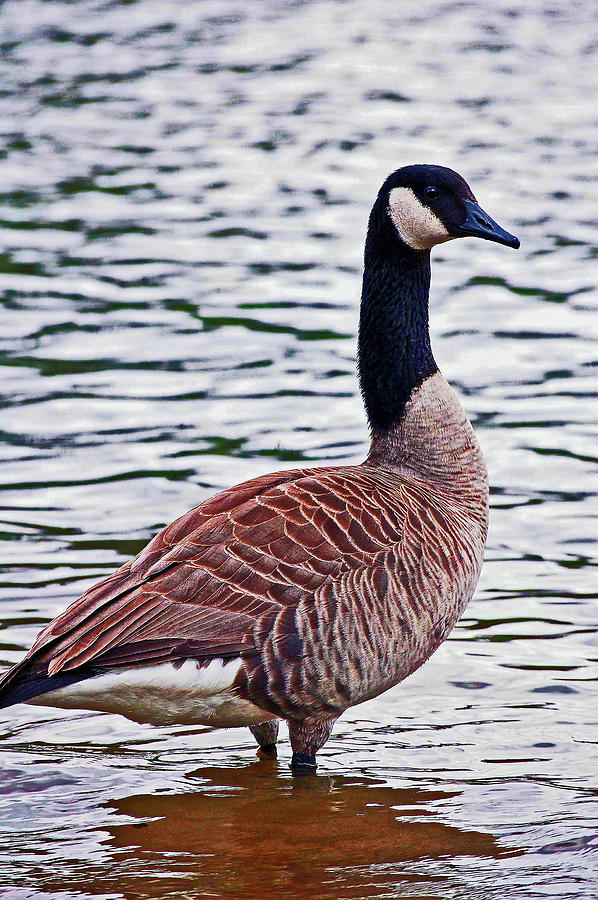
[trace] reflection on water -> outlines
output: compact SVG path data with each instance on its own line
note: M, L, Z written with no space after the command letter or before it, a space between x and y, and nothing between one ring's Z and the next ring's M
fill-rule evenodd
M313 782L290 780L286 736L277 763L256 762L248 732L145 728L111 717L21 707L3 712L0 724L0 887L24 898L198 896L586 898L596 897L595 677L596 641L596 416L595 159L598 146L595 105L598 16L594 3L389 2L260 0L244 5L231 0L81 0L77 3L9 0L2 5L2 143L0 147L0 450L3 496L0 512L0 664L18 661L39 628L93 581L139 550L156 529L222 486L295 463L354 462L363 457L367 438L355 376L355 338L365 222L383 176L402 163L428 161L453 166L470 180L482 204L523 238L518 255L469 240L436 251L431 315L435 356L460 393L484 448L492 483L490 536L480 590L449 642L407 683L341 718Z
M523 851L503 848L490 833L447 825L441 821L443 804L460 793L428 789L390 787L384 780L355 775L292 779L280 777L275 762L258 762L236 768L206 767L188 773L185 792L140 794L101 804L108 812L101 841L112 851L109 864L73 861L64 872L47 874L42 883L46 890L64 890L82 887L96 894L108 894L117 889L126 897L163 897L182 889L187 896L268 897L360 897L381 896L391 889L394 896L414 896L413 891L438 891L455 881L440 865L436 874L424 874L426 867L448 858L474 858L489 866L491 860L520 856ZM112 871L113 860L118 859L118 872ZM111 824L116 816L122 824Z
M441 791L391 788L381 780L342 776L282 781L261 764L239 769L205 768L192 773L188 778L202 782L202 793L134 796L114 804L115 811L139 820L150 816L153 820L110 828L113 845L127 850L127 859L136 862L147 878L163 853L175 854L175 866L182 854L194 855L192 866L186 859L183 871L193 882L194 891L221 891L222 867L226 867L228 896L374 896L403 882L410 884L428 880L403 867L401 863L452 856L497 857L507 854L489 834L456 828L432 820L443 799L451 795ZM416 816L428 816L426 821L415 821Z

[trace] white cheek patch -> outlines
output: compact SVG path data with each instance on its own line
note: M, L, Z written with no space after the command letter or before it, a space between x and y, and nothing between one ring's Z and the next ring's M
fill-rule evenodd
M418 250L429 249L439 243L451 240L451 236L439 218L427 207L421 203L410 188L404 187L398 187L391 190L389 197L389 214L403 242L412 248Z

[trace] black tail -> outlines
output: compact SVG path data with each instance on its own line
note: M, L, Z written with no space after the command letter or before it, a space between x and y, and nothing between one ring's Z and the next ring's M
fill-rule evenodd
M90 672L84 672L80 670L63 672L56 675L38 674L28 674L26 665L21 666L17 665L6 673L0 681L0 708L5 708L15 704L25 702L50 691L64 687L89 677Z

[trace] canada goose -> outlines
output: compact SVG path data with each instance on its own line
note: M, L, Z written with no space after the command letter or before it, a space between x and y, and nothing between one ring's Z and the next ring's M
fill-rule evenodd
M360 385L372 435L369 455L361 465L290 470L258 477L217 494L164 528L137 556L90 589L41 631L29 653L0 679L0 707L19 702L116 712L142 723L249 726L263 751L274 752L279 718L288 720L294 771L315 770L317 751L324 745L338 716L349 707L382 693L417 669L450 633L472 595L479 576L487 530L487 472L474 432L455 394L439 372L432 354L428 328L430 249L438 243L469 235L517 248L520 241L500 227L480 207L467 183L450 168L415 164L395 171L384 182L371 212L366 240L358 351Z

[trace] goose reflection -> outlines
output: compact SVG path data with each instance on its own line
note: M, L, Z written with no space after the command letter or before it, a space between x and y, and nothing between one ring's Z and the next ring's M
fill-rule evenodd
M142 794L107 803L110 811L137 820L109 827L111 847L118 848L118 867L126 867L128 884L135 880L135 870L146 885L152 880L151 896L164 896L174 889L197 896L254 897L312 897L383 896L414 896L413 889L434 885L434 890L445 882L438 867L426 866L425 862L462 856L496 858L521 852L501 847L491 834L449 826L438 820L443 804L460 792L391 787L382 780L361 776L338 776L294 780L281 778L275 761L250 764L244 768L203 767L188 774L189 791L175 794Z

